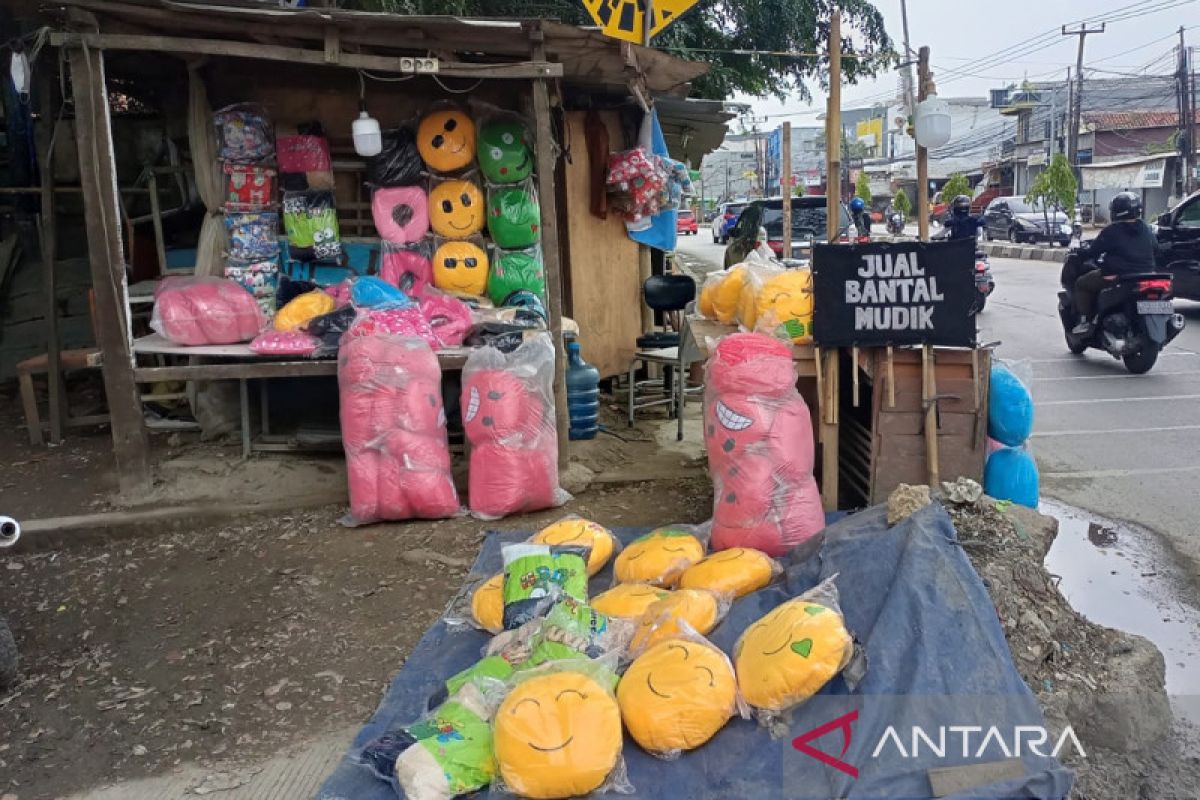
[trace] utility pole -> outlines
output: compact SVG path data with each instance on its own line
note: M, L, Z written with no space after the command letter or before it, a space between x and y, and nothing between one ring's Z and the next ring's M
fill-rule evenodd
M841 190L842 146L840 105L841 101L841 11L835 7L831 13L829 37L829 92L826 123L827 165L827 241L831 244L838 241L841 217ZM824 479L829 480L827 474Z
M906 101L910 115L915 113L915 92L912 68L913 67L912 52L910 45L906 0L901 0L901 8L905 55L905 63L904 68Z
M1195 141L1193 137L1194 125L1194 117L1192 89L1190 78L1189 54L1185 39L1185 29L1182 25L1179 29L1179 52L1177 74L1178 96L1178 132L1177 137L1180 154L1181 173L1179 185L1182 196L1186 196L1193 183L1192 174L1195 161L1194 157Z
M783 229L782 246L783 258L792 258L792 208L791 198L792 194L791 185L791 123L785 120L782 124L782 132L780 170L781 195L783 199L782 208L782 219Z
M1101 23L1098 28L1089 28L1085 24L1074 30L1068 30L1064 24L1061 28L1062 36L1079 36L1076 67L1076 85L1070 117L1070 129L1068 133L1068 151L1067 158L1072 167L1077 167L1078 155L1078 136L1082 105L1083 81L1083 63L1084 47L1086 36L1090 34L1099 34L1105 32L1105 24Z
M1197 105L1196 71L1194 58L1196 50L1192 48L1189 52L1189 64L1188 73L1190 81L1191 96L1189 121L1191 136L1189 137L1192 149L1193 165L1193 175L1189 176L1191 190L1195 191L1200 185L1200 176L1196 176L1195 152L1198 144Z
M920 241L929 241L929 191L928 168L928 150L918 143L916 147L917 193L916 209ZM928 84L932 81L929 70L930 47L924 46L919 49L917 83L918 101L926 100Z

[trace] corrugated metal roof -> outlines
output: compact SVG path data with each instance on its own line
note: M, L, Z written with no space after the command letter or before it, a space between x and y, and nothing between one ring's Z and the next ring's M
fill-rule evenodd
M1137 110L1133 111L1103 112L1086 112L1082 115L1085 128L1098 131L1130 130L1174 127L1178 126L1179 116L1177 112L1158 110Z

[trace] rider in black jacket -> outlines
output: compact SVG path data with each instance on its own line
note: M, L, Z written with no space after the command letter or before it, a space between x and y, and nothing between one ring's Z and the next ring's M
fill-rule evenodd
M1082 255L1094 264L1094 268L1080 276L1075 283L1074 304L1080 316L1079 322L1073 330L1074 335L1086 335L1090 333L1098 296L1105 286L1104 275L1132 274L1153 271L1158 245L1153 230L1141 219L1142 205L1140 198L1132 192L1122 192L1114 197L1109 205L1111 223L1094 239L1084 245Z
M980 216L974 216L970 214L971 199L965 195L958 195L951 201L950 213L944 224L945 232L943 238L950 240L963 239L976 239L978 230L984 227L984 218Z

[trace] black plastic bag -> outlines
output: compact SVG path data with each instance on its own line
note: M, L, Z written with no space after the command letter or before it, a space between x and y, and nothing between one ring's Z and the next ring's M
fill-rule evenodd
M424 165L416 146L415 133L409 128L404 127L382 131L382 150L378 155L367 158L367 183L375 187L410 186L421 182Z
M499 350L503 353L509 353L515 350L524 340L525 335L531 328L522 325L497 322L482 322L474 325L469 329L464 340L464 345L470 347L490 346Z
M298 296L320 288L317 284L311 281L293 279L286 275L280 275L276 291L276 308L282 308L293 299Z
M311 319L303 328L305 332L319 339L321 343L314 353L314 357L328 357L337 352L342 335L352 324L356 317L356 310L353 305L347 304L329 313Z

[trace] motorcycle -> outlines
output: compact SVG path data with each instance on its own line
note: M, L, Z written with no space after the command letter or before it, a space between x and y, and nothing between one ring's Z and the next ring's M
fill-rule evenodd
M888 233L896 236L903 235L905 222L905 218L904 214L898 211L893 211L888 217L886 225Z
M14 637L4 618L0 615L0 691L4 690L16 682L18 667L18 656ZM0 517L0 549L8 548L16 544L20 536L20 527L15 520L5 517Z
M1067 258L1060 279L1063 289L1059 294L1058 309L1068 349L1073 354L1081 354L1090 347L1102 350L1122 361L1131 374L1144 374L1153 367L1162 348L1177 336L1185 327L1184 317L1173 310L1172 277L1168 271L1105 276L1106 285L1097 298L1097 315L1088 334L1080 335L1073 333L1078 317L1074 302L1074 281L1087 271L1082 250L1074 250Z
M996 288L987 254L982 252L977 252L975 256L975 265L974 270L975 284L978 295L976 307L976 313L982 312L986 305L987 299Z

